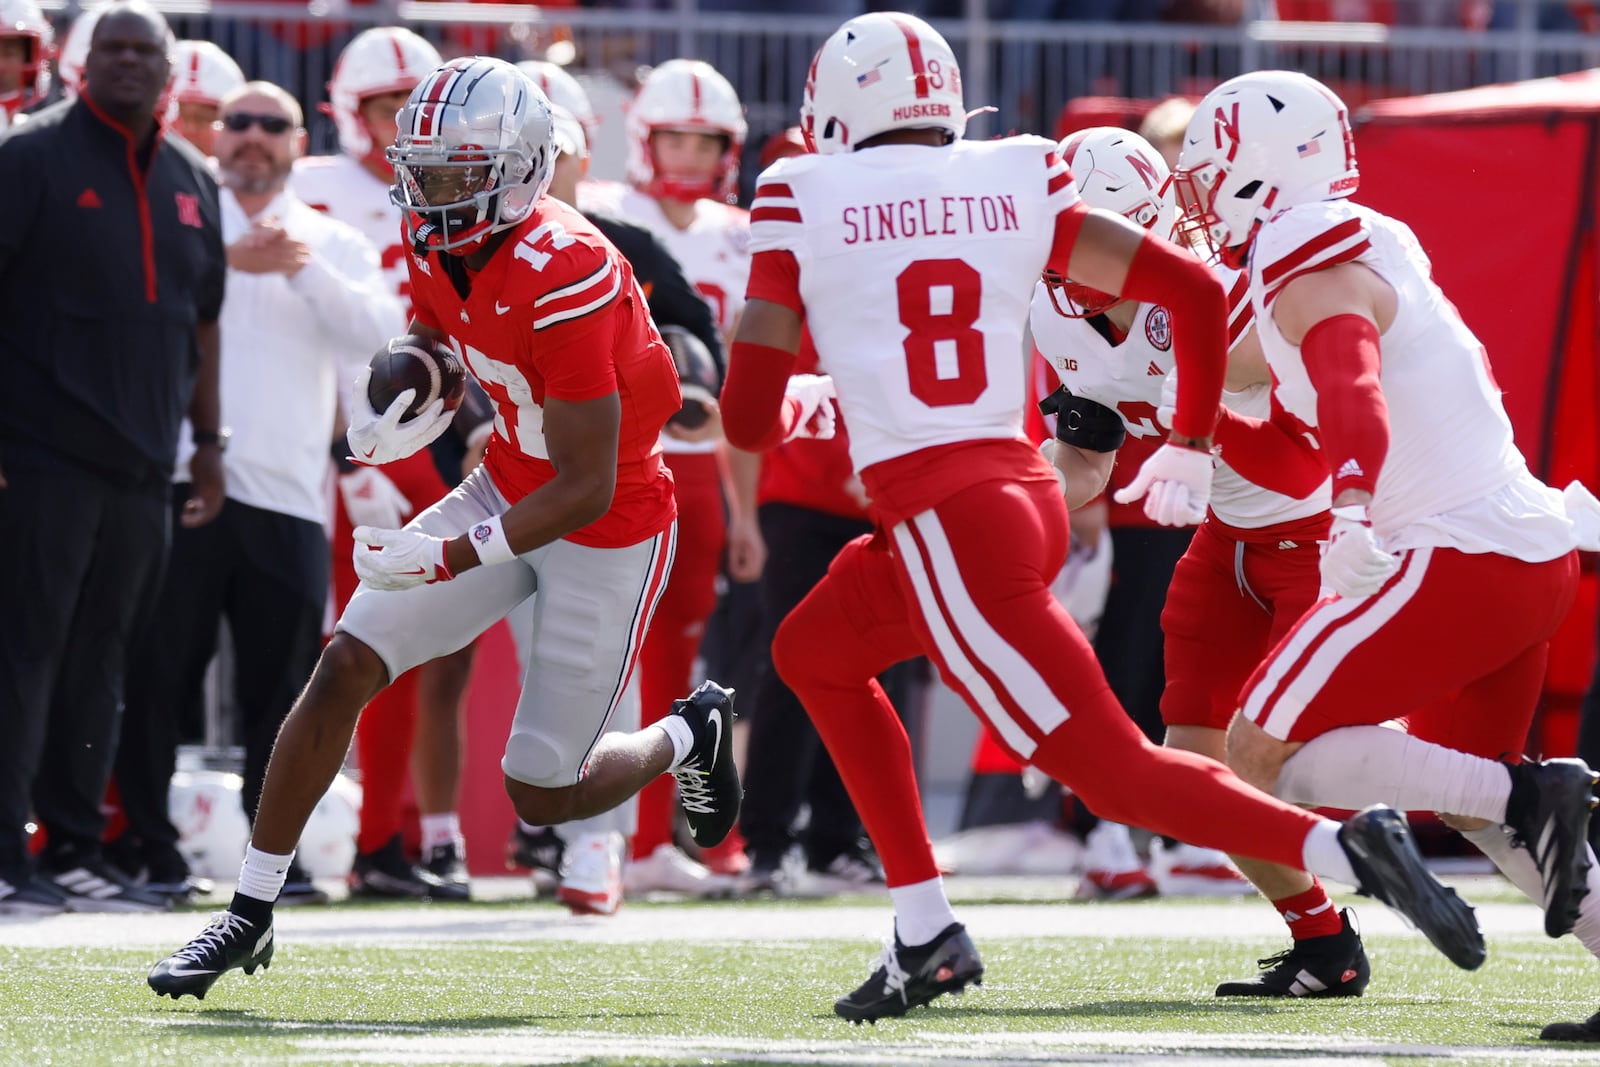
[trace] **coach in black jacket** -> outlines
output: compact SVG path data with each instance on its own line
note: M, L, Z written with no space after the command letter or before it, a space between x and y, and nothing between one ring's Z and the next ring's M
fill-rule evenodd
M107 8L91 37L83 96L46 107L0 142L0 364L6 374L0 405L0 914L48 914L65 910L136 911L166 908L165 899L128 884L100 856L101 804L114 758L128 640L157 589L168 546L170 482L180 426L187 414L198 448L191 495L180 521L197 526L213 519L223 500L217 327L226 271L216 185L198 152L165 138L153 114L169 74L173 36L161 14L136 1ZM31 805L49 835L38 875L31 874L24 831Z

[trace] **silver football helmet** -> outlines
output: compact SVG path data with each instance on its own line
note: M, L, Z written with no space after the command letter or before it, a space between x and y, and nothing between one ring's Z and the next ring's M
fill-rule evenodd
M406 212L408 235L417 247L463 254L477 249L492 234L523 221L548 186L554 169L553 120L550 104L536 85L512 64L488 57L462 57L442 64L417 85L397 117L397 142L385 153L397 176L390 199Z

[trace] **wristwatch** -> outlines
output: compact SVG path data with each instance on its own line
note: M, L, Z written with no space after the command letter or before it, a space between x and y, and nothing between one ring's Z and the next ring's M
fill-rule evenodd
M211 445L216 445L220 451L225 451L231 438L231 429L224 427L214 431L194 430L191 435L191 439L194 445L198 446Z

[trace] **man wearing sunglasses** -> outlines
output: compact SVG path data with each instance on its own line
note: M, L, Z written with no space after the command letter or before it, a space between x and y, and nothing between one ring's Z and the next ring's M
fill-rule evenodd
M290 94L269 82L248 82L221 97L213 145L220 180L222 232L227 247L229 296L222 312L221 394L232 432L224 458L229 488L217 521L201 529L179 529L154 618L130 670L117 778L132 836L117 856L145 873L149 885L181 899L196 888L176 847L178 836L167 815L167 784L173 772L181 709L196 706L221 617L228 619L237 663L235 695L246 753L243 807L253 820L271 742L317 656L329 568L324 482L339 385L355 375L353 365L405 325L399 298L383 280L376 248L355 229L316 211L285 189L293 162L305 150L300 107ZM315 887L296 869L288 882L289 901L315 898ZM192 448L180 446L177 479L185 482Z

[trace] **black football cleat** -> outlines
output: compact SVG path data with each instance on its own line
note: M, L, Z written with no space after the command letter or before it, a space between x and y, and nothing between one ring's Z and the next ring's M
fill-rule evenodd
M736 825L743 793L734 761L731 730L736 717L733 704L735 692L706 680L687 699L674 701L673 712L687 723L694 736L694 743L681 765L671 772L678 785L679 801L695 844L703 849L718 845Z
M1370 966L1359 934L1353 926L1349 909L1342 911L1342 928L1339 933L1295 941L1290 949L1259 961L1264 973L1250 978L1221 983L1214 992L1217 997L1243 996L1324 998L1361 996L1370 979Z
M457 843L453 842L426 849L420 867L438 881L438 888L429 893L430 899L441 901L467 901L471 899L470 878L461 849Z
M851 993L835 1002L834 1013L853 1023L872 1022L887 1016L902 1016L915 1007L927 1004L943 993L961 993L968 984L982 985L983 965L975 947L962 924L953 923L925 945L908 947L896 935L892 943L886 943L868 980Z
M1390 906L1422 933L1444 955L1462 969L1475 970L1486 959L1486 947L1472 908L1453 891L1440 884L1426 868L1403 816L1386 806L1374 805L1355 815L1340 828L1339 838L1359 880L1360 891Z
M1540 1034L1540 1040L1574 1043L1600 1043L1600 1011L1581 1022L1561 1022L1549 1024L1543 1028Z
M1516 844L1527 849L1540 873L1544 892L1545 930L1550 937L1560 937L1570 932L1578 917L1581 900L1588 894L1588 824L1595 801L1591 793L1598 776L1580 759L1554 759L1506 766L1513 784L1508 802L1506 824L1513 832Z
M508 870L520 868L545 871L553 875L559 874L566 843L552 827L545 827L533 832L523 829L520 824L515 824L507 841L505 851L505 863Z
M275 947L273 927L269 921L264 928L228 911L216 914L203 931L185 946L157 964L146 980L157 995L170 995L176 1000L185 994L192 994L201 1000L221 975L232 968L242 968L247 975L270 966Z

